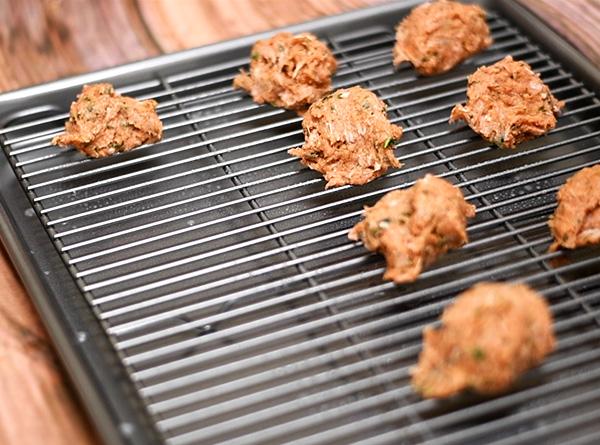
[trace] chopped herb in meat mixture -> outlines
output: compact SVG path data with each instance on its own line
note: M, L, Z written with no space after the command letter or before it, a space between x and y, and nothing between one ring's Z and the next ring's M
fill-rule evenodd
M83 153L93 158L99 158L106 157L118 152L129 151L141 145L158 141L162 136L162 124L156 112L157 103L153 100L138 101L132 98L117 94L112 85L108 84L85 85L76 101L71 104L70 117L65 126L66 132L55 137L52 141L53 145L66 146L71 145Z
M571 249L600 243L600 164L579 171L574 175L562 186L557 195L558 206L549 223L555 241L550 248L550 251L557 251L560 247Z
M397 27L396 44L393 51L394 65L398 65L406 61L410 62L421 75L434 75L448 71L466 59L488 47L492 41L486 19L485 11L477 5L467 5L452 1L441 0L430 3L426 3L415 8Z
M270 38L256 42L252 49L250 56L251 60L249 72L242 71L234 80L234 87L246 90L257 103L268 103L272 106L295 110L302 112L331 89L331 77L335 71L337 66L336 60L327 45L308 32L296 35L286 32L276 34Z
M400 283L416 281L423 269L449 250L460 247L468 241L466 230L466 219L475 216L475 207L466 202L460 190L447 181L427 174L423 179L417 181L415 185L407 189L389 192L372 207L366 208L363 220L354 226L348 235L351 240L362 240L367 249L380 252L386 257L387 267L384 278Z
M540 364L554 350L555 342L550 311L546 302L541 296L523 284L489 283L480 283L458 296L454 302L444 310L439 328L426 327L423 333L423 347L418 364L412 371L412 385L425 398L442 398L449 397L467 389L483 394L496 394L507 390L523 372Z
M515 148L519 143L541 136L556 126L556 118L564 104L553 96L549 89L527 63L513 60L511 56L507 57L493 65L480 68L468 78L467 101L465 105L456 105L452 111L450 121L464 120L472 129L486 140L502 148Z
M300 158L302 163L314 170L321 172L327 181L328 188L346 185L363 185L384 174L391 167L399 168L401 165L394 155L394 144L402 135L402 129L390 123L387 117L385 104L373 93L360 87L338 90L314 103L305 115L302 124L306 143L300 148L291 149L289 153Z

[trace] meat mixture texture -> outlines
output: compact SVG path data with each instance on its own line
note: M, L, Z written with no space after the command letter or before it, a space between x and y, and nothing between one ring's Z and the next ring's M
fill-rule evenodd
M331 77L337 68L337 62L327 45L308 32L296 35L286 32L281 32L270 38L256 42L252 49L250 68L250 73L243 71L233 80L234 87L246 90L257 103L268 103L274 106L304 112L314 102L331 90Z
M530 288L522 284L492 283L480 283L458 296L453 304L445 309L441 318L441 328L426 327L423 334L424 345L417 365L412 371L412 385L424 398L443 398L452 396L466 389L470 389L481 394L491 395L506 391L523 372L540 364L555 347L555 342L550 311L545 300Z
M105 83L84 86L76 101L71 104L70 111L70 117L65 126L66 132L53 138L52 144L62 146L72 146L93 159L107 157L115 153L129 151L141 145L155 142L161 139L163 126L156 112L157 101L151 100L139 101L116 93L112 85Z
M492 42L489 29L486 21L486 13L482 8L476 5L466 5L452 1L442 0L430 3L426 3L415 8L397 27L396 42L393 52L393 62L396 67L406 61L410 62L420 74L428 76L443 73L448 71L466 59L488 47Z
M502 148L515 148L519 143L539 137L555 127L558 115L564 104L553 96L549 89L527 63L513 60L511 56L507 57L493 65L481 67L468 78L467 101L465 105L456 105L452 111L450 121L464 120L472 129L486 140Z
M386 257L387 269L383 278L399 283L414 282L423 269L449 250L463 245L468 242L466 227L466 221L475 215L475 207L466 202L460 190L447 181L428 174L408 189L389 192L378 201L373 207L365 209L364 220L355 225L348 235L351 240L362 240L367 249L380 252Z
M346 185L363 185L386 173L389 167L400 168L401 164L394 155L394 144L402 135L402 128L390 123L386 114L386 106L374 93L356 86L351 88L338 90L314 103L305 114L302 124L306 141L302 147L289 150L290 155L299 157L304 165L323 174L327 181L326 188Z
M600 164L592 167L582 169L573 176L562 186L557 195L558 207L549 222L550 229L555 239L549 251L555 251L561 248L573 249L594 244L600 244Z

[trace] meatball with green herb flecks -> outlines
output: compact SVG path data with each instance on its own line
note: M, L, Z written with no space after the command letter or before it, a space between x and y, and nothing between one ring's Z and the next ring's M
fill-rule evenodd
M466 226L467 218L475 216L475 207L466 202L460 190L447 181L428 174L408 189L389 192L372 207L366 208L363 220L356 224L349 234L351 240L362 240L367 249L380 252L385 256L387 267L384 278L400 283L416 281L423 269L449 250L460 247L468 241Z
M423 347L417 366L411 371L413 387L425 398L446 398L468 389L483 394L496 394L507 390L523 372L540 364L555 347L551 313L545 300L530 288L522 284L494 283L479 283L458 296L454 302L444 310L439 328L426 327L423 334Z
M249 72L242 71L234 80L234 87L246 90L257 103L268 103L274 106L304 112L314 102L330 91L331 87L331 78L337 67L337 63L332 53L326 44L310 33L303 33L295 35L288 32L281 32L268 39L261 40L255 43L251 51L251 59Z
M557 195L558 206L549 223L551 231L555 240L549 251L555 251L562 247L568 249L573 249L589 245L600 244L600 164L579 171L574 175L562 186Z
M502 148L515 148L519 143L539 137L554 128L557 122L556 117L565 103L555 98L548 87L526 62L513 60L510 55L502 60L490 66L481 67L468 78L467 101L465 105L456 105L452 111L450 121L464 120L472 129L486 140Z
M139 101L135 99L117 94L112 85L105 83L84 86L82 92L71 106L69 119L65 125L66 132L53 138L52 144L62 146L72 146L88 156L94 158L101 158L110 156L118 152L129 151L141 145L155 142L161 139L163 126L156 112L156 101L152 100Z
M306 166L323 174L327 182L327 188L349 185L363 185L386 173L389 167L399 168L401 164L394 154L394 144L402 135L402 129L389 121L386 114L386 105L370 91L357 86L347 89L340 89L314 103L305 114L302 124L306 141L302 147L289 150L290 155L299 157Z
M423 4L414 8L411 12L397 27L396 42L393 52L393 62L396 66L406 61L410 62L420 74L429 76L446 72L466 59L488 47L492 41L486 19L486 12L479 5L467 5L452 1L441 0Z

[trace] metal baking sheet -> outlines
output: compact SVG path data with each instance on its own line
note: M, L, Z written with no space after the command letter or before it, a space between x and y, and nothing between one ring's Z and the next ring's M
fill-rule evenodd
M408 67L395 71L390 64L395 25L418 1L401 1L286 28L294 32L312 31L328 42L340 63L334 86L364 85L386 100L391 118L406 130L395 152L406 165L365 186L325 190L321 176L304 168L285 151L302 142L300 119L291 112L254 104L244 93L230 89L232 77L248 63L249 47L268 32L0 95L1 236L3 241L36 304L85 403L107 443L363 444L434 443L593 443L599 437L600 283L598 249L582 249L563 266L551 267L546 222L554 207L554 191L575 171L600 160L600 76L582 56L528 12L511 1L485 1L495 45L445 75L421 79ZM443 402L422 400L410 389L408 371L419 353L422 327L433 322L457 293L482 279L526 281L549 298L556 321L559 349L542 367L527 374L512 392L492 399L467 396ZM363 206L371 204L387 191L408 186L429 171L458 184L479 212L469 227L470 244L445 256L412 285L400 286L382 281L383 259L346 240L345 233L358 219ZM464 100L466 78L477 66L498 60L508 53L529 62L567 105L555 131L514 151L493 149L462 125L447 125L451 105ZM69 105L84 83L111 81L121 92L139 98L156 98L166 129L163 142L104 160L87 160L75 151L52 148L48 141L63 125Z

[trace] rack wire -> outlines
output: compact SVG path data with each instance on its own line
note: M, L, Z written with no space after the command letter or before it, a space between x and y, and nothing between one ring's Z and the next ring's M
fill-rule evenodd
M392 27L371 25L346 34L324 35L340 64L333 83L336 88L359 84L374 91L388 103L390 119L405 129L395 151L404 166L365 186L325 190L322 178L285 153L302 142L301 119L290 112L253 103L246 95L231 88L232 79L246 60L162 76L120 87L118 91L140 98L156 98L165 129L163 141L107 159L89 161L71 149L57 150L48 143L62 128L66 112L25 115L0 130L1 144L86 300L94 309L155 424L168 444L266 444L533 443L593 443L598 441L600 360L600 260L597 249L582 249L559 267L549 263L561 253L548 253L547 219L555 207L555 193L569 175L600 160L600 102L595 94L504 18L493 12L488 16L495 44L450 73L432 78L420 78L407 66L397 71L391 66ZM446 402L420 399L410 388L409 369L417 361L423 326L436 323L441 312L456 294L480 280L517 280L530 284L548 298L555 321L558 349L540 368L528 373L510 393L489 399L468 394ZM451 252L422 274L416 283L400 286L382 280L383 260L347 238L347 232L358 219L364 205L371 205L387 191L408 187L427 172L453 181L477 208L477 216L469 226L469 245ZM512 152L491 147L464 126L447 124L451 106L464 100L467 76L479 65L491 63L509 54L529 62L566 106L556 129Z

